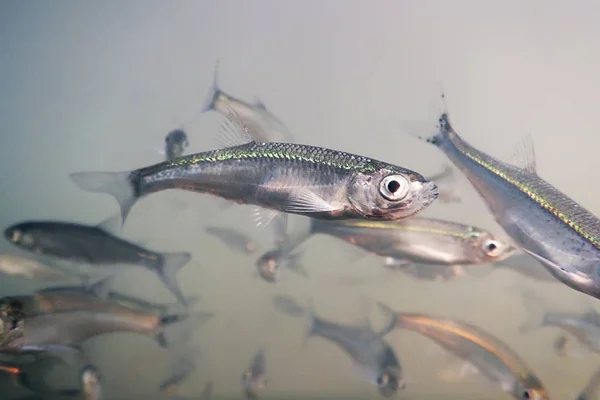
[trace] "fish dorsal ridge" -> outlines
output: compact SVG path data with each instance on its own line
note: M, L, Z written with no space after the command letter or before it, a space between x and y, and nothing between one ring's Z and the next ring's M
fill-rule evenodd
M531 134L527 134L515 147L512 155L509 162L513 165L533 174L537 174L536 160L535 155L533 140Z

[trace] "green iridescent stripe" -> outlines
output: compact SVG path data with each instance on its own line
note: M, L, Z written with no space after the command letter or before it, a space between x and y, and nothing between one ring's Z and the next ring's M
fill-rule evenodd
M343 225L347 226L367 228L383 229L400 230L404 230L417 232L421 232L465 239L472 237L477 237L480 233L476 231L468 230L461 232L455 232L438 229L432 229L413 225L403 224L389 224L373 221L353 221L344 223Z
M204 162L209 162L226 161L236 159L269 159L291 161L299 161L327 166L347 170L356 170L367 173L372 173L376 171L376 167L370 159L337 153L326 153L332 157L318 157L308 151L304 154L291 152L281 152L261 151L260 147L256 147L251 149L225 150L199 154L188 158L180 158L171 163L172 166L182 166L198 164Z
M600 241L594 236L588 233L578 224L570 219L569 216L562 212L529 187L521 183L504 172L474 155L470 152L465 150L465 145L461 146L456 146L459 151L467 157L517 188L520 191L526 195L540 206L554 215L560 220L596 247L600 249Z

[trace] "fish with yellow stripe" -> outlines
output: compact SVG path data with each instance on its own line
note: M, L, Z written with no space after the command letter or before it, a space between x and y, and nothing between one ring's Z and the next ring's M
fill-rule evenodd
M377 303L382 311L390 316L391 322L388 329L398 328L410 330L422 335L432 340L449 352L464 360L480 374L500 385L503 391L513 396L514 399L523 400L550 400L549 396L543 385L517 353L496 337L476 326L459 320L417 313L411 313L395 312L382 303Z
M523 141L515 154L513 164L501 161L475 148L461 138L451 125L447 111L443 111L439 118L436 133L424 139L442 150L445 154L465 175L486 203L491 213L509 236L527 253L539 261L558 280L574 289L600 299L600 220L576 202L540 177L537 172L533 145L530 138Z
M295 236L295 243L288 242L284 248L288 249L297 247L312 234L326 234L344 241L376 255L386 258L384 265L389 268L402 270L420 264L431 266L455 266L487 264L501 261L514 254L516 249L483 229L468 225L444 220L421 217L413 217L400 221L375 221L361 220L327 221L311 219L309 231Z

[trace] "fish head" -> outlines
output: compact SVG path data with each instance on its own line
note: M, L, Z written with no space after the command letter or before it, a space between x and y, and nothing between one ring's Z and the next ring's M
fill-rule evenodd
M86 366L83 370L81 374L81 378L83 397L86 400L99 400L102 398L101 383L101 377L99 371L95 367L91 366Z
M468 235L468 240L467 251L471 253L472 259L478 263L492 263L502 261L515 253L517 249L509 243L494 237L491 233L476 229L471 229Z
M13 348L19 346L22 340L24 333L24 321L19 314L14 313L10 308L6 309L6 302L0 308L0 350Z
M518 400L549 400L550 398L547 392L538 378L530 374L523 378L525 379L520 379L516 385L513 392L513 397Z
M168 134L165 138L165 142L175 144L179 144L183 147L187 147L188 144L187 135L184 131L180 129L176 129Z
M523 388L520 392L516 394L515 398L521 400L550 400L549 396L545 389L541 388Z
M30 251L34 251L37 247L39 241L37 237L37 231L33 225L25 223L20 224L16 224L6 228L4 233L6 240L19 247Z
M0 319L4 319L6 321L10 320L15 321L24 318L25 309L26 307L25 301L26 296L8 296L0 299Z
M264 254L258 259L256 263L260 277L267 282L272 283L277 282L278 278L279 258L275 249L274 251L270 251Z
M350 180L347 193L348 199L355 211L367 219L382 220L400 220L416 214L430 205L439 195L438 187L431 181L427 181L423 176L415 172L388 167L379 169L372 173L357 173Z
M401 368L392 366L385 368L380 371L378 375L376 380L378 392L384 397L390 397L395 394L399 390L406 388L406 383L403 377Z

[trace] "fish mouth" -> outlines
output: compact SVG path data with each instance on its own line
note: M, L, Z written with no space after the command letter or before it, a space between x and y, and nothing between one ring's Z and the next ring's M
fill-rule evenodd
M427 181L422 183L422 185L418 195L419 202L425 207L435 201L439 196L439 189L437 185L432 181Z

